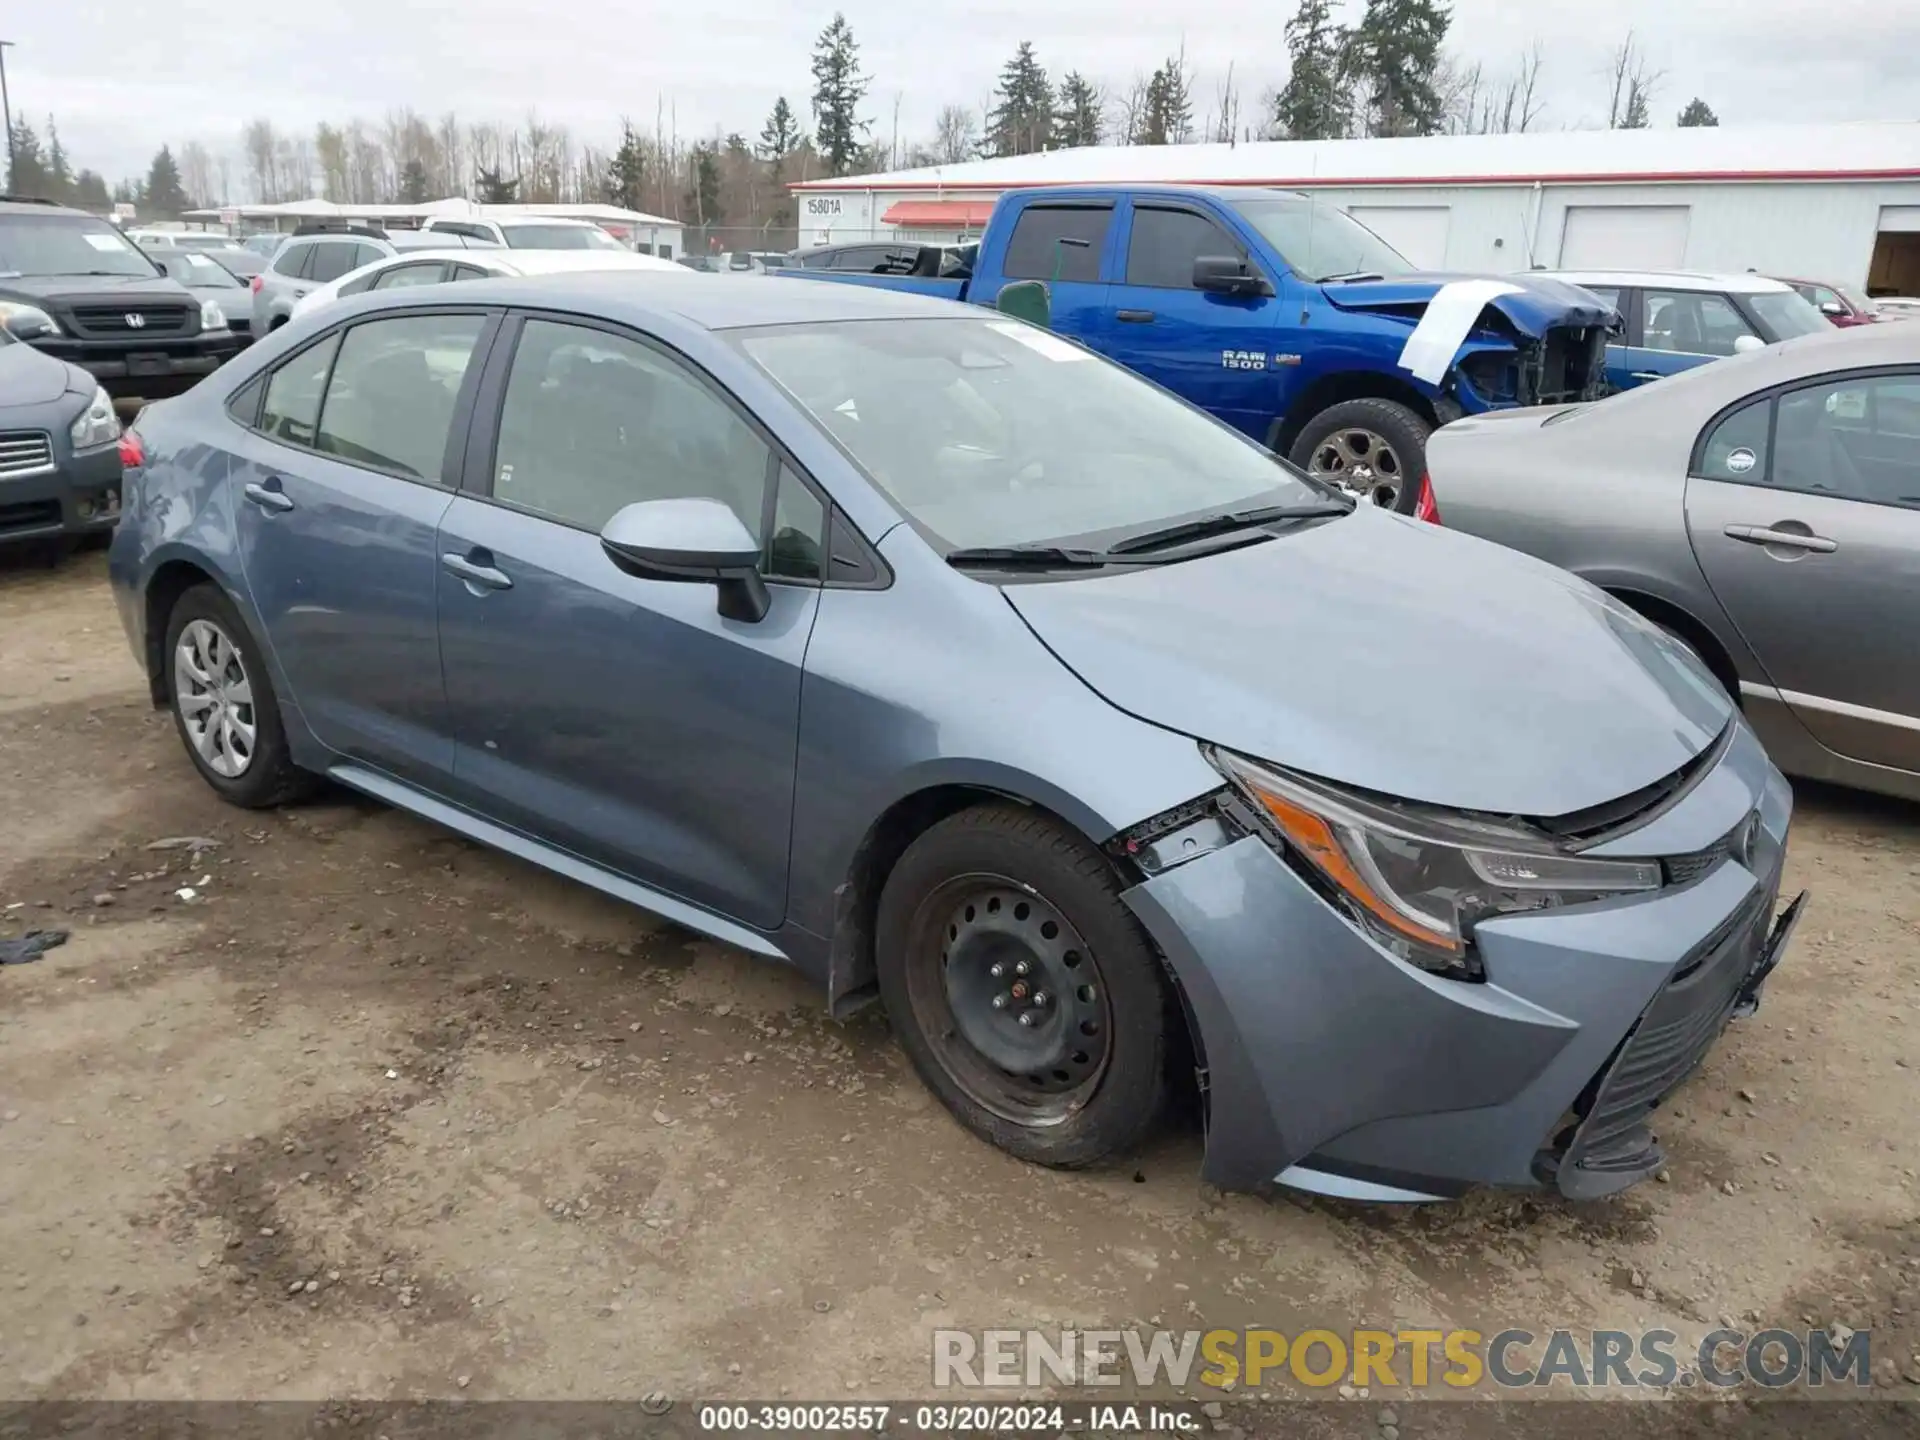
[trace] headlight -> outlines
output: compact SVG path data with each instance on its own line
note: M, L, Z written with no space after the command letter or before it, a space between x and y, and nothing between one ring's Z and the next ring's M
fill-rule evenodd
M1337 792L1217 749L1209 757L1245 797L1255 803L1275 834L1374 940L1404 960L1428 970L1464 978L1480 973L1469 947L1474 923L1490 916L1584 902L1616 894L1658 889L1663 880L1659 863L1597 859L1567 853L1545 835L1524 825Z
M0 322L17 340L28 341L45 337L58 336L62 333L53 318L45 311L35 306L15 301L0 301Z
M227 316L218 301L208 300L202 303L201 324L203 330L218 330L228 328Z
M74 450L84 450L112 443L119 439L122 428L110 398L103 388L97 388L89 407L73 423L69 432Z

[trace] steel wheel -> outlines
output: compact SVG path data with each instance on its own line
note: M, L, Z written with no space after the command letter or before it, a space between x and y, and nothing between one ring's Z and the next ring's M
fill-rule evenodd
M1377 432L1362 428L1342 428L1327 435L1314 450L1308 472L1333 484L1356 497L1390 510L1397 507L1406 479L1403 462L1389 441Z
M257 724L252 684L239 651L225 631L212 621L201 617L186 624L178 639L173 659L172 691L184 733L203 762L217 775L234 780L246 773L256 754Z
M930 893L915 915L915 960L908 978L909 998L922 1031L927 1035L943 1067L973 1102L1002 1119L1033 1128L1057 1125L1074 1115L1098 1089L1108 1066L1112 1025L1108 996L1090 947L1058 910L1030 888L1002 876L975 874L953 878Z

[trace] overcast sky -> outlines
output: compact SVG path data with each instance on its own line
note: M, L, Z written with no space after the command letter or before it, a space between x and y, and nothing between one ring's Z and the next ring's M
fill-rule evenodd
M179 0L154 10L123 0L10 5L1 21L13 113L39 126L53 112L72 160L115 179L143 171L158 145L194 139L237 156L240 126L257 115L296 129L409 106L431 117L452 108L465 120L522 118L530 106L589 143L606 144L623 111L651 127L657 100L673 108L682 138L725 129L756 135L775 97L784 93L805 120L811 42L833 13L769 0L564 0L466 0L430 7L386 0L326 0L316 5L227 0ZM1691 95L1703 96L1726 124L1920 118L1920 5L1890 0L1747 0L1739 6L1659 0L1533 0L1456 0L1448 49L1498 71L1536 38L1545 46L1546 127L1595 123L1605 117L1607 53L1631 27L1663 77L1655 93L1656 122L1667 125ZM844 6L874 85L865 110L882 138L891 132L897 97L902 140L923 136L943 103L982 104L1004 59L1026 38L1055 77L1073 67L1117 89L1182 44L1197 75L1195 121L1204 124L1230 61L1247 111L1287 72L1282 30L1291 0L1218 0L1182 8L1101 0L991 0L958 6L852 0Z

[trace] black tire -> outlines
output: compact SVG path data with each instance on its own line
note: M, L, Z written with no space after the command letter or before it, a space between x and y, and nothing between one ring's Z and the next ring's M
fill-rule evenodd
M889 1018L920 1078L964 1126L1018 1158L1058 1168L1082 1168L1115 1158L1136 1147L1156 1125L1167 1103L1169 1051L1181 1023L1155 947L1120 898L1120 881L1097 849L1050 817L1000 803L963 811L932 827L909 846L887 879L878 908L876 935L878 985ZM1104 1044L1098 1073L1066 1096L1045 1097L1060 1113L1026 1112L1021 1086L1034 1078L1005 1071L961 1034L952 996L959 954L949 951L948 909L958 887L1005 884L1059 918L1075 948L1064 951L1064 964L1075 966L1073 994L1056 997L1055 1005L1099 998Z
M291 759L268 672L256 641L230 600L213 584L201 584L182 592L166 619L166 644L162 656L169 704L184 750L203 778L223 800L246 809L270 808L309 795L319 786L318 778L296 767ZM253 731L252 748L243 770L234 776L220 773L200 752L183 709L177 658L184 633L196 622L208 622L230 642L251 698L244 710Z
M1320 412L1305 423L1288 456L1294 465L1336 483L1342 483L1325 465L1316 466L1316 457L1346 432L1373 435L1384 442L1397 467L1391 504L1384 501L1385 480L1368 488L1374 502L1397 513L1412 515L1417 509L1421 477L1425 469L1425 446L1433 427L1422 415L1402 403L1378 398L1366 398L1340 402Z

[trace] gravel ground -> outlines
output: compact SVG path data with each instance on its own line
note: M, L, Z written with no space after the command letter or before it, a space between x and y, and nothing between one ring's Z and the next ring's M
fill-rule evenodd
M925 1095L873 1013L835 1025L797 978L415 821L346 795L266 815L222 807L188 766L166 717L147 707L93 552L50 571L0 565L1 937L60 923L74 938L42 961L0 975L0 1398L854 1397L927 1394L931 1328L1037 1324L1321 1327L1672 1328L1687 1342L1717 1324L1872 1327L1876 1385L1920 1396L1915 987L1920 945L1920 807L1802 786L1787 886L1813 888L1809 913L1758 1017L1734 1028L1663 1120L1669 1176L1606 1204L1488 1193L1445 1207L1405 1209L1215 1194L1198 1184L1199 1135L1178 1123L1132 1166L1070 1177L1023 1166L969 1138ZM152 849L186 836L215 846Z

